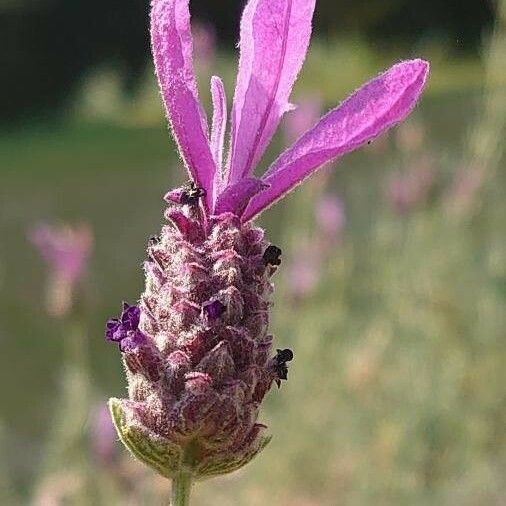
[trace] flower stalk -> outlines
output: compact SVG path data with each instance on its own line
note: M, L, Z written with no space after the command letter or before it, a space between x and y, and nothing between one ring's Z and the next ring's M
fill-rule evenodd
M172 480L171 501L171 506L188 506L190 503L190 496L191 490L193 483L192 475L191 471L183 470L174 476Z

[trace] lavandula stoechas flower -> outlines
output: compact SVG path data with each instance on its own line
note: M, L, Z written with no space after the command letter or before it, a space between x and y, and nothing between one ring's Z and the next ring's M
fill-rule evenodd
M232 113L228 156L223 156L227 125L227 102L223 83L219 77L212 77L211 88L214 110L210 129L198 96L192 60L192 43L188 0L152 0L151 37L155 67L170 125L191 182L183 187L166 193L168 224L147 244L146 287L137 305L125 304L120 318L108 321L107 338L118 343L126 368L129 387L129 400L111 400L111 408L120 437L135 456L167 477L174 478L176 495L182 496L181 483L229 472L249 462L268 442L265 426L256 422L260 403L272 384L286 377L286 365L271 351L272 337L267 334L272 289L271 278L280 263L280 251L265 240L263 231L252 224L254 218L329 161L351 151L395 125L412 110L424 86L429 65L420 59L398 63L365 85L327 114L278 158L260 178L253 174L285 112L290 110L289 96L304 59L309 43L315 0L249 0L241 21L240 61Z
M86 272L88 262L93 246L93 237L90 227L84 224L75 226L40 224L30 232L29 237L50 267L50 278L48 284L47 307L50 314L54 316L63 316L69 312L73 302L76 285Z

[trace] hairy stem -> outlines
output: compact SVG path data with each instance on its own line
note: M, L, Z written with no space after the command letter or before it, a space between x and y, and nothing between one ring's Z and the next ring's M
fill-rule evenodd
M192 476L190 472L183 470L174 477L172 481L171 502L171 506L187 506L189 505L191 486L192 488Z

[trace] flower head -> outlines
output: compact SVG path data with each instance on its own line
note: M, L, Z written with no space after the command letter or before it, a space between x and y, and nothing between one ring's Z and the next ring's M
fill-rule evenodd
M228 153L224 156L227 127L227 102L224 84L218 76L211 79L213 115L210 127L199 97L193 68L189 0L151 0L151 39L155 66L169 122L191 182L166 194L168 223L160 235L147 243L146 288L137 306L124 305L121 317L107 322L107 338L120 343L129 381L129 400L111 400L111 409L120 437L134 455L167 477L179 476L182 471L197 479L225 473L242 467L267 444L266 427L256 421L260 404L271 385L287 378L287 363L293 356L291 350L272 351L272 336L267 334L273 286L271 280L281 262L281 250L266 242L263 231L249 222L327 162L353 150L403 119L414 106L427 78L428 64L420 60L399 63L362 87L338 107L327 114L271 164L262 176L253 174L284 114L293 109L288 97L304 60L309 43L315 0L249 0L242 16L239 69L231 115Z

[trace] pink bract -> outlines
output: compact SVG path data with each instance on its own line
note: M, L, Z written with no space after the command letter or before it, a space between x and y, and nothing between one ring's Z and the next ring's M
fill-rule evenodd
M207 215L217 214L221 195L234 185L253 176L256 164L260 161L284 114L294 108L289 101L290 93L304 61L309 44L315 0L249 0L242 16L239 68L232 109L228 156L224 156L227 114L225 90L219 77L212 77L212 91L214 110L211 133L206 114L199 100L193 66L189 0L153 0L151 19L152 47L156 70L169 121L183 160L192 180L206 192L204 208ZM227 208L246 222L254 218L325 164L355 149L384 132L407 116L416 104L428 77L429 63L420 59L399 62L361 87L340 105L327 114L274 161L256 185L256 192L235 192L237 202L229 193Z

